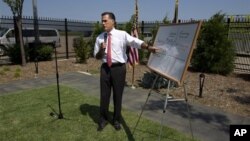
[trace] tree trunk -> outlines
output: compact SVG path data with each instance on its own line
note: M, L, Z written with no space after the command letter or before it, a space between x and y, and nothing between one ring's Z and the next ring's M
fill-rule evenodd
M22 36L23 38L22 33L22 17L18 16L16 19L16 22L19 34L20 48L21 52L22 66L25 66L26 65L26 61L25 52L23 39Z
M14 31L15 35L15 40L16 44L20 46L19 32L17 24L17 16L13 16L14 25L14 29L15 33Z

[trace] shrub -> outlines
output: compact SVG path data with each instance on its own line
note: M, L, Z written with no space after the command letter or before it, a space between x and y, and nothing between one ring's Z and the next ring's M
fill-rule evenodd
M25 45L25 56L26 60L32 61L36 61L35 60L37 57L38 61L45 61L52 60L53 48L52 46L48 45L40 45L35 48L31 43L29 46ZM21 53L19 45L11 45L10 47L9 45L7 49L6 47L6 54L10 57L10 61L15 64L21 64L22 60L21 59Z
M1 70L0 71L0 75L6 75L5 71Z
M146 72L148 73L144 73L142 80L142 86L145 88L151 88L153 83L154 83L154 81L156 77L156 75L152 73ZM167 88L168 86L168 82L169 80L165 78L161 77L159 77L154 85L154 89ZM171 88L176 87L179 85L176 82L172 81L171 80L170 87Z
M82 38L84 37L78 37L80 38L75 38L73 44L74 50L76 54L76 61L79 63L86 63L88 58L89 58L90 54L90 50L89 43Z
M52 46L48 45L42 45L38 50L38 61L47 61L52 60L53 48Z
M7 72L5 71L10 71L10 67L6 66L3 67L3 71Z
M197 42L197 47L194 51L194 55L192 59L191 64L194 69L198 71L204 72L217 73L226 75L233 71L234 65L234 55L235 57L234 48L231 42L227 37L228 33L228 28L224 23L224 14L217 13L207 22L203 24L203 27L202 27L200 36Z
M11 45L7 47L5 51L6 51L6 55L9 56L11 62L15 64L20 64L22 63L21 54L20 46L16 44L15 45ZM25 45L24 47L26 54L25 52L25 57L27 61L28 59L28 53L27 55L28 46Z
M16 72L21 72L21 69L20 68L16 68L15 71Z
M14 75L15 78L19 78L21 76L20 72L15 72Z
M37 59L39 61L47 61L52 60L53 48L51 45L46 45L42 44L37 46L36 48L34 45L35 44L30 44L29 47L29 52L28 50L29 57L29 61L35 61Z

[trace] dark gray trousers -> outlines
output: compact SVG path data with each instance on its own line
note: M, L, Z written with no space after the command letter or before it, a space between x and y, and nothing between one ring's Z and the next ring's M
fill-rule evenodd
M101 91L100 100L100 122L107 121L108 119L109 107L111 92L112 89L113 91L113 99L114 107L113 122L119 122L122 120L121 119L122 97L125 84L126 72L126 65L123 63L113 63L111 67L110 67L105 63L103 63L101 67L101 73L100 82L101 88L100 93Z

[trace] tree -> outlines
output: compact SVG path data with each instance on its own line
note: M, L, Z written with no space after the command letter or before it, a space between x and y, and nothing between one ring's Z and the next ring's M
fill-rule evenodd
M133 26L135 14L133 16L132 14L130 21L125 23L122 28L122 30L124 30L128 33L130 34Z
M197 47L194 51L194 56L191 63L193 68L199 71L206 72L217 73L226 75L233 71L234 65L234 59L235 55L234 51L234 47L231 42L227 37L228 33L228 28L224 22L224 20L225 14L221 14L220 12L214 15L209 21L204 23L201 32L200 36L197 42Z
M24 0L3 0L3 2L5 2L10 8L13 14L14 21L14 25L16 36L15 35L16 39L16 43L19 47L20 45L21 56L22 62L22 66L25 66L26 64L25 54L24 45L22 37L22 16L23 4Z

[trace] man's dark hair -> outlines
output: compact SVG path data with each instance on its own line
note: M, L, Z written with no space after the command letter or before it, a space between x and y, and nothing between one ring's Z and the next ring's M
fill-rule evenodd
M113 20L115 21L113 22L116 22L115 15L111 12L104 12L100 15L102 16L106 15L110 15L108 16Z

